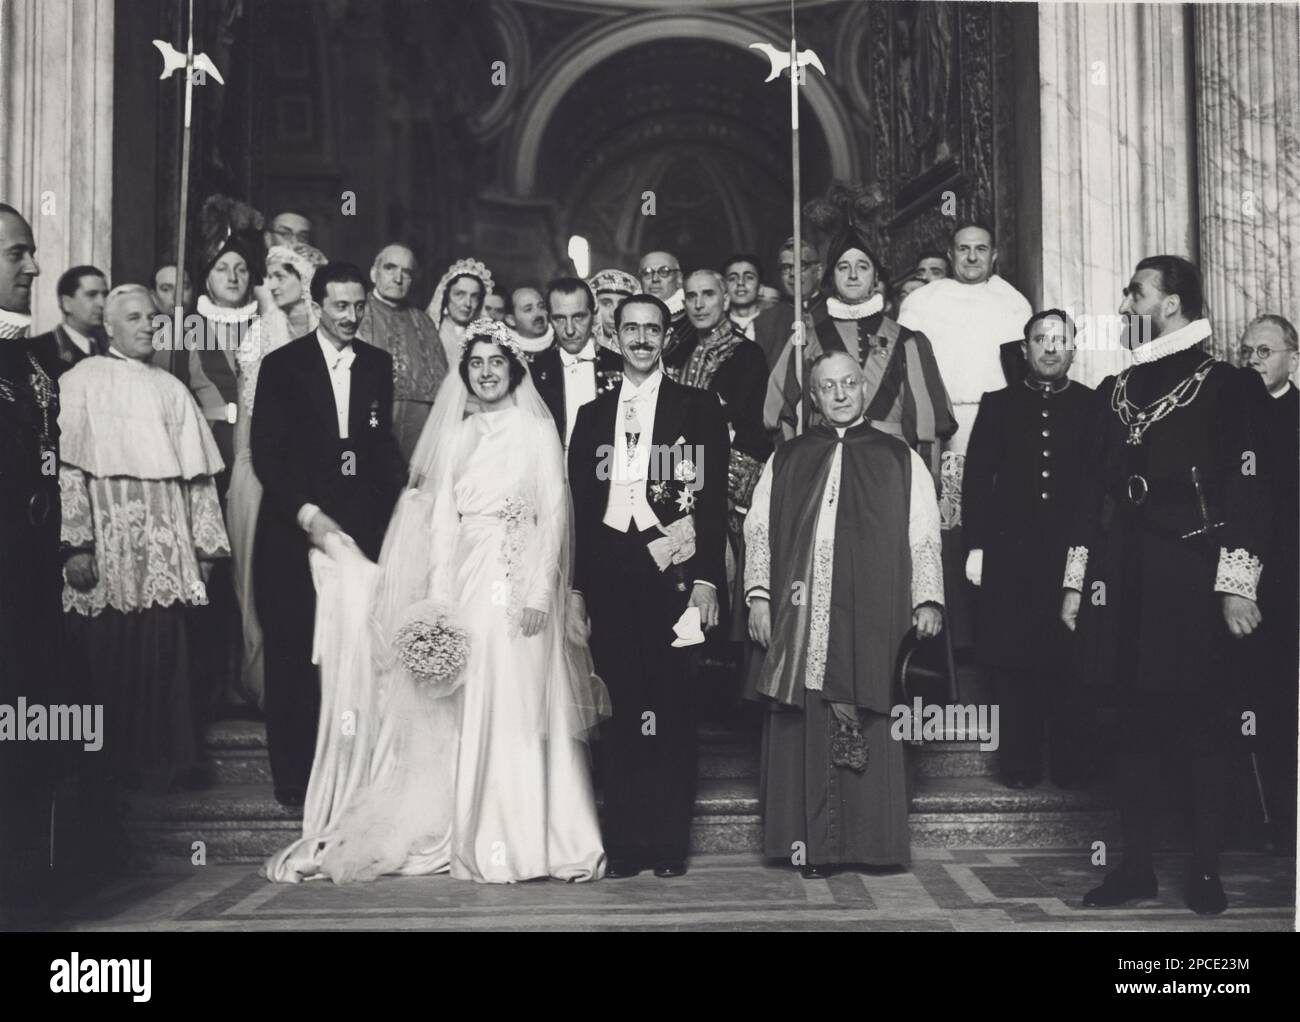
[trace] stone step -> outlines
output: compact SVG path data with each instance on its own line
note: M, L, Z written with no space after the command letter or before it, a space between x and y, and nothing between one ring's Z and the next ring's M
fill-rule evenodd
M1064 791L1048 786L1012 792L985 778L920 779L912 799L909 827L916 847L1087 847L1094 841L1115 839L1113 819L1096 792ZM204 791L135 798L127 827L141 861L192 857L196 841L203 842L208 863L259 861L301 835L301 812L278 805L268 784L243 783L218 786ZM693 852L762 851L762 834L757 782L751 778L703 780L698 789L692 833Z
M264 723L246 720L230 720L210 725L206 735L206 756L212 781L215 785L271 784ZM701 731L699 774L702 780L756 778L759 772L759 735L750 728L703 727ZM982 752L975 741L950 740L924 743L913 747L912 758L917 776L927 778L986 777L993 774L996 753Z

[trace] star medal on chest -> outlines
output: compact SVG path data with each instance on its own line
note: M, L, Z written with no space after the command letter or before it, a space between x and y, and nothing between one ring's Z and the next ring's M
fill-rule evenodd
M370 428L375 429L379 427L378 410L378 401L376 400L371 402L368 424Z
M677 507L684 513L688 513L694 508L696 501L695 495L690 489L685 489L677 496Z

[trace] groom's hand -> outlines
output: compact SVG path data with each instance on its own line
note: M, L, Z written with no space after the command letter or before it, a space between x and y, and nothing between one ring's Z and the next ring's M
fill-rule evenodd
M715 627L719 620L719 611L716 590L711 586L698 582L694 584L688 604L699 608L702 628L707 631Z
M546 612L531 608L524 608L521 613L520 622L521 633L525 637L533 637L541 631L545 623L547 616Z
M311 544L324 551L325 538L332 532L343 532L342 527L335 521L323 512L318 510L311 519L308 526L308 533Z

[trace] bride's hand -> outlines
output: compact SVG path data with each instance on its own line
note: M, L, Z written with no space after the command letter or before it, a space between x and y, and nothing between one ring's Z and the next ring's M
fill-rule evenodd
M539 633L545 625L547 616L546 612L530 608L524 608L521 613L520 624L521 633L525 637L531 637Z

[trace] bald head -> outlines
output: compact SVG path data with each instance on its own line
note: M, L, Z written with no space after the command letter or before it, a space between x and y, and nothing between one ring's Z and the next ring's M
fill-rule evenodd
M845 351L834 351L821 356L814 362L809 375L810 386L819 411L825 420L833 426L851 426L862 417L865 405L862 374L858 362Z
M399 244L390 244L383 248L375 258L370 275L376 294L390 303L399 304L405 302L415 278L417 266L414 254L410 248Z
M652 251L645 254L641 259L638 266L638 272L644 292L664 300L674 294L682 285L681 265L675 256L665 251Z

